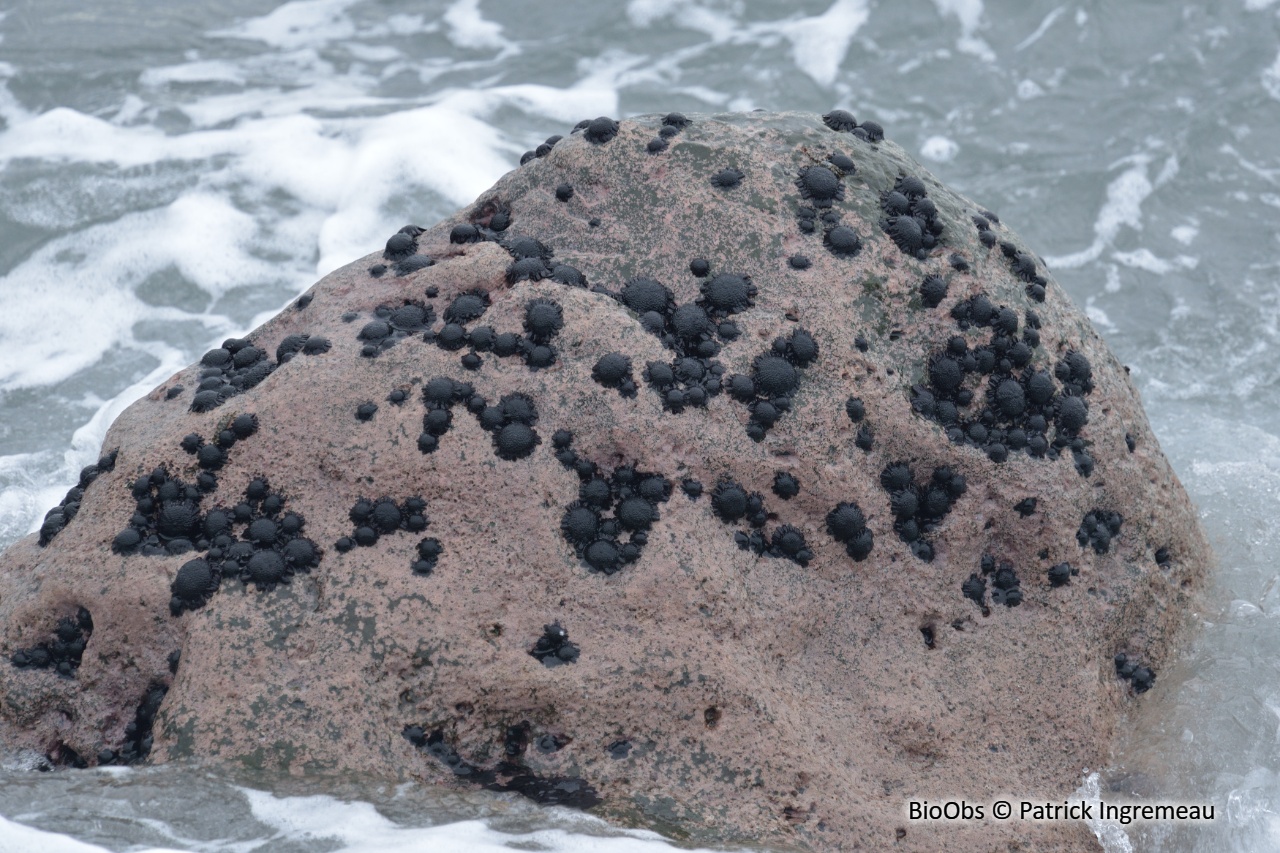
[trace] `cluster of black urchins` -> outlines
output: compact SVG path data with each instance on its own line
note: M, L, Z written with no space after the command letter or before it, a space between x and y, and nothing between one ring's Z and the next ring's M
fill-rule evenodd
M505 237L500 241L513 259L506 269L505 277L508 284L514 284L521 281L540 281L551 276L552 268L551 263L554 253L550 246L533 237L512 234Z
M405 337L425 331L436 321L433 307L414 300L406 300L399 308L381 304L374 311L375 318L364 325L356 336L361 343L361 355L372 359ZM356 314L343 315L354 319Z
M196 433L189 434L179 443L183 450L194 456L201 470L193 486L170 474L166 467L160 466L149 475L138 478L132 485L135 509L128 526L113 539L112 548L115 553L124 554L140 553L144 555L179 554L193 550L204 551L211 548L213 538L200 507L203 497L217 489L218 481L214 473L226 464L229 452L236 443L253 435L258 429L258 420L255 414L243 413L224 422L211 443Z
M1025 291L1028 297L1037 302L1044 302L1048 280L1038 273L1036 260L1034 256L1020 249L1014 244L1008 241L1000 241L992 228L992 224L999 225L999 219L990 211L984 211L971 217L977 229L980 242L989 249L999 243L1002 253L1009 261L1011 271L1025 283Z
M564 138L560 135L552 135L546 139L543 143L539 144L536 149L524 152L520 159L520 165L522 166L536 159L541 159L549 154L557 143Z
M511 220L508 211L496 210L491 213L488 227L478 223L464 223L457 225L451 230L450 239L453 244L465 244L485 241L498 242L513 258L506 271L505 278L509 284L525 281L538 281L549 279L569 286L585 288L588 282L582 272L571 265L556 261L551 247L532 237L504 234ZM571 185L564 184L557 188L557 196L566 201L573 196Z
M196 485L191 485L169 474L168 469L161 465L150 474L138 478L132 485L132 496L135 501L135 509L128 526L113 539L112 550L119 554L139 553L146 555L180 554L193 550L206 550L209 546L209 539L204 530L200 505L205 495L217 488L217 479L211 471L203 471L197 476Z
M205 353L201 360L200 380L189 409L194 412L208 412L221 405L228 399L261 383L279 366L272 362L267 353L248 340L231 338L224 341L221 346ZM286 338L277 349L277 362L286 362L299 352L308 355L322 354L330 349L330 342L322 336L296 335Z
M834 206L835 202L844 200L845 194L843 178L856 172L854 160L839 151L829 154L828 165L816 164L803 167L799 170L795 183L805 203L797 207L797 226L803 234L813 234L821 227L825 247L836 257L850 258L857 255L862 248L861 237L855 229L841 223L841 214ZM805 269L809 264L809 259L798 256L791 261L794 268Z
M983 609L984 616L990 613L985 601L988 577L992 584L992 603L1013 607L1019 605L1023 599L1019 578L1012 564L1007 562L998 562L990 555L983 555L980 562L981 574L973 573L961 586L962 594Z
M763 497L759 492L749 492L732 478L722 478L711 493L711 509L724 524L736 524L744 520L752 528L748 531L736 530L733 536L738 547L762 556L788 559L802 566L807 566L814 556L801 530L789 524L778 525L767 537L762 528L768 519ZM784 475L781 494L787 494L791 482ZM794 485L798 491L798 480Z
M403 531L411 533L420 533L428 527L430 520L426 514L427 502L419 496L412 496L398 503L393 499L385 496L375 500L363 498L356 501L349 513L349 518L355 526L351 536L341 537L334 546L341 553L348 552L357 546L366 547L375 545L381 536ZM428 537L420 540L417 547L417 559L411 560L410 567L414 574L426 576L432 574L443 549L438 539Z
M1130 682L1135 692L1140 694L1150 689L1154 684L1156 674L1149 667L1140 665L1138 661L1123 652L1119 652L1114 657L1114 664L1117 676Z
M826 515L826 524L829 534L837 541L845 545L847 554L856 561L861 562L868 557L874 546L874 537L871 530L866 527L866 518L860 507L855 502L841 502Z
M322 554L315 542L303 536L305 520L300 514L286 510L286 497L272 490L265 478L254 478L246 487L243 500L229 508L214 508L204 517L203 528L210 545L205 560L192 560L181 568L172 588L171 611L176 615L187 609L194 609L203 605L217 588L222 578L238 578L244 584L253 584L261 591L271 590L278 584L287 584L296 573L307 573L319 564Z
M51 668L61 676L69 678L73 677L81 662L82 656L93 630L92 618L87 610L81 606L75 617L63 617L58 621L50 641L15 651L10 659L13 666L20 669L42 669Z
M105 747L99 750L97 757L98 765L129 765L146 758L149 754L153 745L153 728L156 716L169 688L163 682L152 682L135 711L135 718L126 725L124 730L125 740L118 750L113 750Z
M580 482L578 499L566 507L561 522L561 534L591 571L612 574L638 559L648 539L648 532L659 517L659 505L670 498L672 483L659 474L636 471L633 466L619 466L606 477L594 462L571 449L573 434L562 428L554 433L552 439L558 461L578 474ZM628 541L620 541L625 534Z
M114 450L99 458L96 463L85 467L81 470L77 485L68 490L61 502L46 513L40 529L38 543L41 547L45 546L73 520L78 512L86 490L93 481L102 473L108 473L114 470L118 450Z
M643 378L659 395L665 410L679 413L687 407L704 407L710 399L721 392L724 367L714 358L721 350L720 340L735 340L740 334L737 324L728 317L751 306L757 290L748 277L724 272L702 282L700 298L677 306L671 290L659 280L645 277L631 278L614 297L636 314L642 326L676 354L671 362L649 361L643 371ZM615 387L626 396L635 391L630 362L619 353L611 353L602 358L593 371L595 379L608 387ZM690 267L695 276L707 278L711 268L703 261L695 260Z
M369 268L369 274L377 279L387 271L389 263L396 276L403 276L434 265L434 259L418 252L417 239L425 230L417 225L406 225L388 239L382 257L388 262L376 264Z
M482 290L474 289L456 297L444 313L444 323L440 329L424 332L424 339L447 351L470 349L460 357L461 366L468 370L478 370L484 363L482 353L491 353L500 358L519 356L530 369L535 371L552 365L558 360L554 340L564 326L563 310L559 302L544 298L531 299L525 306L524 334L513 332L498 332L490 325L478 325L468 331L466 325L482 316L490 304L490 296ZM555 268L566 284L573 284L572 276L582 277L574 268L562 265ZM543 245L532 238L517 238L513 245L518 247L527 243ZM544 263L540 257L531 256L517 261L516 265L530 262Z
M1055 459L1065 450L1071 450L1079 474L1089 477L1095 464L1080 433L1089 418L1085 396L1093 390L1091 364L1083 354L1071 351L1055 367L1053 374L1031 365L1035 351L1040 345L1039 318L1029 310L1020 336L1018 315L1011 308L994 305L985 295L979 295L955 304L951 313L961 328L990 327L993 333L988 343L972 347L963 335L954 335L943 350L932 352L927 365L927 383L916 384L911 390L913 409L944 427L951 441L980 448L995 462L1004 462L1011 452L1023 451L1034 457ZM976 403L982 407L975 412L968 408ZM1052 442L1048 434L1052 425L1054 432Z
M1081 548L1092 547L1097 554L1104 554L1109 551L1112 539L1119 534L1123 523L1123 518L1120 513L1114 511L1092 510L1085 515L1077 532L1077 540Z
M662 121L662 126L657 135L647 143L646 150L651 154L659 154L667 150L670 144L670 140L691 124L690 120L680 113L674 112L666 115Z
M930 251L942 242L944 226L934 202L928 198L925 183L916 176L905 175L897 178L893 189L883 194L881 198L881 208L885 214L879 225L905 255L923 260L928 257Z
M545 666L551 668L565 664L577 662L580 654L579 647L569 640L568 633L558 621L544 626L544 633L537 641L529 653Z
M426 411L423 417L423 430L418 439L418 448L423 453L432 453L438 448L440 438L452 427L452 407L461 401L476 418L483 428L492 434L495 453L501 459L512 461L528 457L542 441L534 428L539 416L531 397L519 392L505 395L493 406L468 383L441 376L429 380L423 387L423 400Z
M750 374L736 374L728 377L728 390L734 399L747 406L751 416L747 428L747 434L753 441L760 442L784 414L791 410L793 397L798 389L802 375L800 371L814 363L819 355L819 347L815 338L804 328L796 328L789 337L775 339L770 350L755 357Z
M873 121L865 121L859 124L851 113L842 109L835 109L822 116L822 121L829 129L840 132L846 132L860 139L873 144L883 141L884 137L884 131L880 124Z
M925 537L937 527L956 502L966 491L966 478L947 466L935 467L930 481L925 484L915 484L910 466L904 462L895 462L884 468L880 475L880 484L890 497L890 505L894 520L894 528L903 542L908 543L914 555L927 562L933 560L934 548Z

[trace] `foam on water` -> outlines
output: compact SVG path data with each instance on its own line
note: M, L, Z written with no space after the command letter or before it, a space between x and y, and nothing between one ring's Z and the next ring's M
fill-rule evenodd
M959 50L991 63L996 62L996 55L985 41L974 34L981 28L984 11L984 0L933 0L941 15L955 17L960 24L961 34L956 44Z
M0 853L30 853L38 850L44 853L108 853L107 849L96 845L84 843L60 833L43 831L0 816ZM159 852L152 848L153 853Z
M1056 7L1047 14L1036 29L1029 35L1015 46L1014 50L1018 52L1022 51L1029 47L1039 40L1048 30L1053 24L1067 9L1066 5Z
M371 789L378 802L326 794L280 794L240 785L216 773L191 767L169 766L139 771L123 768L94 769L72 775L62 771L37 778L41 785L16 784L28 790L0 795L0 802L13 817L0 816L0 853L100 853L121 847L121 839L131 838L130 853L228 853L325 851L329 853L405 853L428 850L438 853L500 853L513 850L543 850L558 853L653 853L681 849L654 832L614 827L599 819L563 808L540 809L496 795L450 805L450 810L489 817L440 820L440 807L450 795L411 784ZM53 828L74 822L78 829L69 833ZM105 785L110 785L107 796L92 796Z
M275 832L268 841L331 841L340 844L340 853L398 853L424 849L462 853L497 853L514 849L554 850L563 853L588 853L594 849L614 853L647 853L673 849L671 844L655 833L637 830L619 831L592 817L564 811L559 817L575 828L573 833L560 828L521 833L500 832L479 820L463 821L442 826L419 828L405 828L384 817L369 803L340 801L325 795L302 797L279 797L267 792L241 788L240 792L247 798L254 818Z
M944 136L935 135L928 138L920 145L920 156L925 159L942 163L948 162L954 158L958 152L959 146L955 141Z
M458 0L443 14L443 22L448 25L450 40L459 47L474 49L490 49L497 50L504 54L518 50L516 46L502 36L502 26L484 18L479 8L479 0Z
M1126 164L1128 168L1106 186L1106 197L1094 220L1094 239L1089 247L1067 255L1047 256L1044 261L1052 267L1073 268L1082 266L1099 258L1107 247L1112 245L1123 227L1138 230L1142 230L1142 216L1141 205L1156 188L1146 174L1152 158L1145 154L1135 154L1109 167L1109 171Z
M741 21L733 11L722 11L678 0L628 0L627 15L636 26L648 27L665 18L671 18L679 26L705 33L716 43L771 43L780 35L791 43L791 61L818 84L829 87L834 84L853 39L870 17L869 0L836 0L824 13L805 17L792 15L784 19L750 23Z

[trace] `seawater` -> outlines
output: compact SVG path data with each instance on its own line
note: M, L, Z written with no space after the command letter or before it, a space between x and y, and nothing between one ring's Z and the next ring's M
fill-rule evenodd
M597 0L575 6L548 0L224 0L216 4L126 0L0 0L0 547L26 535L97 455L106 427L125 406L222 339L253 329L326 272L375 249L403 223L430 224L471 200L547 136L594 115L843 108L875 121L947 183L992 210L1026 238L1132 371L1163 447L1196 503L1219 560L1198 639L1183 659L1159 673L1156 688L1134 701L1108 767L1081 768L1081 795L1216 803L1214 825L1095 826L1107 851L1262 851L1280 848L1280 527L1274 523L1280 489L1280 48L1278 0L1073 3L996 0ZM247 779L187 766L40 774L14 765L0 769L0 850L370 851L528 849L663 850L669 841L506 798L348 780Z

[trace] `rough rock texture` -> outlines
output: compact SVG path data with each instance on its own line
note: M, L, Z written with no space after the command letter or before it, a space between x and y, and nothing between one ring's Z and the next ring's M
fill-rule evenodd
M245 341L230 341L132 406L108 432L105 456L43 526L0 559L0 741L69 764L204 757L294 770L353 769L509 790L682 834L820 849L1087 849L1097 845L1083 824L909 823L908 799L989 801L1000 793L1059 801L1104 760L1118 718L1168 661L1210 556L1186 496L1155 441L1126 372L1029 250L1005 225L941 185L873 126L836 113L594 120L541 147L472 206L430 229L405 228L380 252L335 272Z

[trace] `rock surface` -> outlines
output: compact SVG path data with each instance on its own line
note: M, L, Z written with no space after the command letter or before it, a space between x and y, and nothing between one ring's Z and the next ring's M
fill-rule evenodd
M408 226L380 252L332 273L245 341L230 341L132 406L107 433L106 455L36 533L0 557L0 742L66 764L166 761L190 755L305 772L353 769L505 790L695 837L825 849L1083 849L1097 848L1083 824L909 823L908 799L990 801L1000 794L1059 801L1103 762L1117 722L1173 653L1211 556L1182 487L1159 449L1124 369L1022 241L994 217L942 186L873 126L839 113L594 120L541 147L468 209L426 231Z

